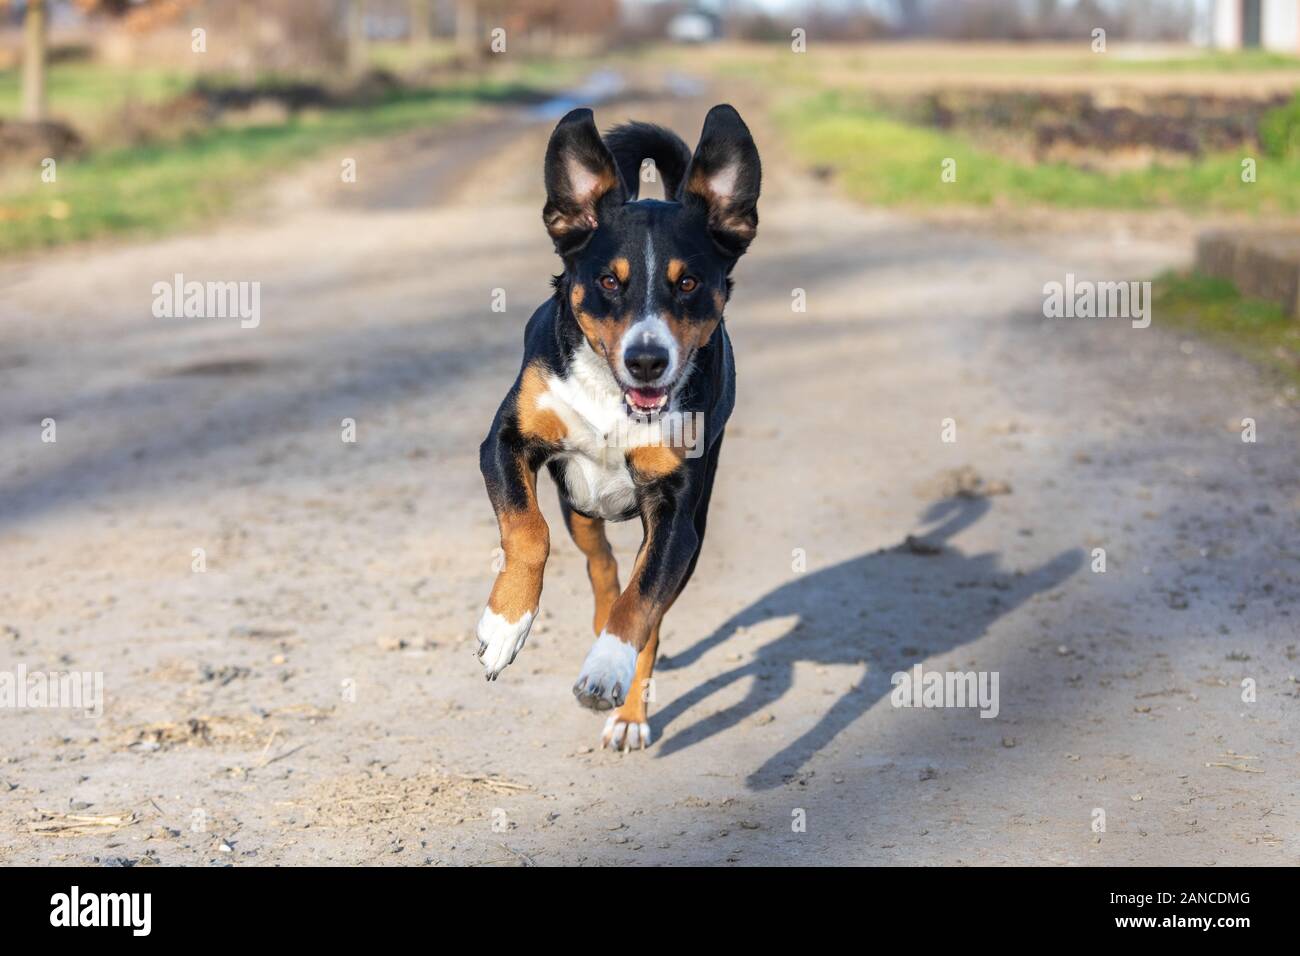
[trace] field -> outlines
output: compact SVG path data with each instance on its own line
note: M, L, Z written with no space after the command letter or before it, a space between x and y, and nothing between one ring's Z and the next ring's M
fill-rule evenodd
M51 70L51 98L55 115L67 116L91 140L85 156L59 161L54 183L42 180L42 168L33 158L25 170L11 165L0 182L0 255L117 234L156 235L198 224L232 208L248 192L329 146L369 140L416 129L432 129L483 106L540 97L581 73L582 63L526 62L470 74L445 76L387 90L363 102L334 107L233 116L217 123L156 123L141 142L121 146L115 128L129 111L161 107L195 88L196 76L164 71L128 72L100 65L80 63L58 64ZM0 118L17 113L17 82L14 71L0 72ZM216 89L234 85L229 79L216 78ZM261 85L274 90L275 78L266 78Z
M969 130L961 128L964 116L946 117L946 123L915 121L916 101L939 94L955 94L958 105L981 94L994 111L1024 110L1025 101L1046 100L1042 114L1071 97L1084 99L1082 110L1122 112L1132 128L1143 130L1142 113L1153 115L1170 100L1192 110L1230 98L1285 101L1300 88L1300 59L1264 53L1235 56L1142 48L1095 54L1082 47L893 46L819 49L798 55L783 48L725 47L690 59L691 66L762 85L772 95L774 112L800 160L838 179L850 194L866 202L905 206L1046 207L1142 210L1173 208L1201 214L1291 215L1300 210L1300 150L1264 150L1249 129L1239 150L1205 149L1186 156L1123 142L1096 144L1109 157L1132 148L1133 168L1105 169L1083 148L1078 163L1036 156L1033 129ZM1254 181L1243 181L1242 160L1255 160ZM955 161L955 177L944 178L945 161ZM1077 115L1059 117L1067 127Z

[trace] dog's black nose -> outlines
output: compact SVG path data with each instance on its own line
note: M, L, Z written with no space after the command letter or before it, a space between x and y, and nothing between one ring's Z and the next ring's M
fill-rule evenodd
M653 344L630 345L624 352L624 363L630 374L640 382L651 382L659 378L667 368L669 363L669 353L664 347Z

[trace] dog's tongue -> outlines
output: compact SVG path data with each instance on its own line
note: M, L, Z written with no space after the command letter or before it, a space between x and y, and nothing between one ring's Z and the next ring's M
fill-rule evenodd
M627 393L632 404L642 408L652 408L657 405L663 393L661 389L634 389L629 389Z

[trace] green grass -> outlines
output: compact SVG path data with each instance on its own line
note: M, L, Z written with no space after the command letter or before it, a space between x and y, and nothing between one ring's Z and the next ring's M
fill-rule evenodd
M1300 91L1290 101L1266 113L1260 124L1259 133L1260 140L1265 152L1274 157L1285 157L1300 154Z
M1242 73L1272 71L1300 71L1300 56L1255 49L1242 51L1206 51L1186 56L1141 58L1110 54L1093 54L1091 61L1080 60L1075 62L1083 69L1086 61L1103 71L1131 73Z
M449 87L400 92L375 105L304 113L283 123L237 127L216 127L175 140L90 153L85 159L59 163L55 184L41 183L39 167L33 167L28 185L15 186L12 177L6 190L0 192L0 254L117 234L155 235L197 224L229 209L239 198L287 168L333 144L364 140L441 123L463 115L485 101L510 97L534 88L512 79L465 80ZM524 75L544 77L547 70L527 70Z
M1277 304L1241 297L1232 282L1196 274L1167 273L1154 286L1153 318L1155 323L1184 329L1231 349L1261 366L1275 370L1288 378L1293 383L1300 383L1300 320L1289 316Z
M1084 170L1061 163L1025 164L977 147L959 134L909 124L876 110L860 98L836 91L792 96L776 108L775 117L804 162L834 167L845 190L862 201L891 205L1042 205L1072 208L1124 208L1180 207L1195 211L1226 211L1260 213L1300 213L1300 155L1281 158L1257 156L1257 182L1241 182L1241 153L1210 156L1184 167L1154 166L1146 169L1109 173ZM947 158L956 159L957 180L948 184L941 180L941 164Z
M83 132L92 132L95 125L109 120L114 112L130 102L144 104L160 102L183 93L193 83L193 74L170 69L117 67L85 61L55 63L48 69L47 90L51 116L68 122ZM18 117L21 108L20 75L18 69L0 70L0 118Z

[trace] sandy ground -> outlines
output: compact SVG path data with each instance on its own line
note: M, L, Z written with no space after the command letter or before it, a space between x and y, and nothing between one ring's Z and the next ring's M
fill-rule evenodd
M519 660L491 685L474 658L473 624L490 587L496 527L477 472L477 446L519 363L521 331L556 265L540 222L540 163L547 128L503 115L485 124L358 150L359 183L340 184L331 156L276 187L274 203L211 232L141 245L73 249L0 269L0 670L103 672L103 716L34 708L0 711L0 861L9 862L520 864L536 863L1277 864L1300 862L1297 517L1300 459L1295 402L1241 363L1155 325L1138 331L1123 320L1043 319L1041 286L1066 275L1129 280L1189 260L1191 233L1059 220L1043 231L991 231L856 208L799 174L756 121L767 172L759 241L740 266L728 321L739 361L739 406L728 434L700 569L666 622L648 752L620 755L599 750L600 719L576 706L569 689L591 640L589 586L549 490L542 494L554 541L540 621ZM261 281L261 324L151 316L154 282L187 279ZM1000 713L892 707L890 674L913 667L998 673ZM598 117L668 119L693 140L708 102L648 100L605 108ZM640 529L621 525L613 537L626 569ZM41 442L42 419L56 420L57 442ZM1244 417L1257 421L1257 442L1240 440ZM807 313L791 311L793 289L806 290ZM342 419L356 420L356 442L341 440ZM1093 571L1093 548L1106 549L1106 572Z

